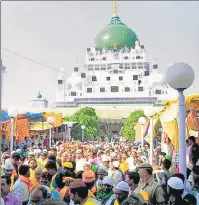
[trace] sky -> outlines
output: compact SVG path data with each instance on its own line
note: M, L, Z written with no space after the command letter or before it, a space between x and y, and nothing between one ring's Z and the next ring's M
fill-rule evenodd
M50 101L55 101L56 93L57 80L60 68L64 68L65 76L67 79L72 73L74 66L78 65L83 67L86 48L92 47L95 37L109 22L112 16L112 1L106 1L34 1L1 1L1 48L8 49L21 55L32 59L55 69L55 70L45 67L27 60L11 53L1 50L1 54L3 63L6 67L6 72L3 77L3 106L7 108L12 107L30 107L30 99L35 99L39 91L45 97ZM170 64L176 62L185 62L191 65L195 72L195 83L188 89L186 93L199 93L199 55L199 1L164 1L118 1L118 9L121 20L135 32L139 38L141 43L145 45L148 53L148 59L152 61L156 59L160 69L164 73Z

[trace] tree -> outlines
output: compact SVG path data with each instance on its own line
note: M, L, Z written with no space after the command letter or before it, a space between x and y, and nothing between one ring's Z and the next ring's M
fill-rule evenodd
M134 112L130 114L130 115L126 121L125 122L123 126L121 132L122 130L122 136L126 139L132 141L136 140L135 139L135 132L134 128L137 123L139 118L143 116L145 116L143 110L138 110Z
M71 135L73 139L81 139L82 132L81 129L81 125L85 125L86 129L85 130L85 135L88 139L92 139L96 136L98 135L99 129L99 120L94 108L88 107L86 107L79 110L70 117L67 117L63 120L72 121L79 123L79 126L75 126L72 128Z

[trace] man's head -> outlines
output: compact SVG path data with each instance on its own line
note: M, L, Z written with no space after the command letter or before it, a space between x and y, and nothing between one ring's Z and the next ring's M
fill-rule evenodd
M42 169L37 167L35 170L35 178L38 180L40 180L40 178L42 174Z
M6 195L10 192L11 178L7 175L3 175L5 176L1 176L1 196L3 197L8 196Z
M140 180L140 178L139 173L131 171L127 172L127 174L125 176L126 181L125 179L126 183L127 182L130 187L137 185L138 185L138 184Z
M82 150L78 149L76 152L76 157L77 159L81 159L82 157Z
M114 179L111 177L105 176L103 179L103 184L102 182L103 186L103 191L106 193L110 193L113 189L114 183Z
M34 188L33 187L31 194L31 204L34 205L38 204L40 202L45 201L43 200L47 199L48 195L47 190L44 186L38 186Z
M71 200L73 200L74 204L81 204L82 201L88 197L88 189L83 181L79 179L76 179L71 183L70 187L70 191L71 195L70 196Z
M119 154L117 156L117 161L120 162L122 161L122 156L123 155Z
M19 171L19 175L26 176L24 177L29 177L30 175L29 168L30 167L26 165L22 165L21 167L20 165Z
M115 192L116 198L121 205L123 201L128 198L129 193L130 189L129 185L125 182L123 181L122 181L118 183L115 188Z
M69 162L70 157L68 153L66 152L65 151L62 155L62 162Z
M151 165L147 163L143 163L138 166L138 171L140 178L144 180L148 180L152 175L153 171L153 169Z
M55 162L51 160L50 160L46 163L45 167L47 170L47 172L53 176L54 175L57 173L57 169L56 162Z
M107 166L105 167L109 168L110 162L110 160L108 156L106 155L105 157L105 154L102 158L102 160L101 160L104 166Z
M104 177L107 176L108 176L108 170L106 166L100 166L98 169L97 173L98 179L103 180Z
M187 139L189 139L189 144L191 145L195 144L196 140L197 139L193 136L191 136Z
M11 162L14 166L18 166L19 161L20 157L20 155L16 152L14 152L11 157Z
M43 185L50 187L51 182L52 178L52 174L51 176L50 173L46 172L43 172L41 175L40 180L40 184Z
M159 154L159 158L162 159L164 159L166 155L166 153L164 152L160 152Z
M8 162L6 162L4 166L4 171L5 175L9 176L10 178L12 175L13 167L12 163Z

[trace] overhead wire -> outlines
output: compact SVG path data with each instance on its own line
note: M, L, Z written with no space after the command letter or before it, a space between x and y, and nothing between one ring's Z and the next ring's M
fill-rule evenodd
M47 65L36 60L30 58L26 56L24 56L20 54L9 49L3 48L1 48L1 50L6 52L11 53L26 60L27 60L40 65L49 69L54 70L60 72L60 70Z

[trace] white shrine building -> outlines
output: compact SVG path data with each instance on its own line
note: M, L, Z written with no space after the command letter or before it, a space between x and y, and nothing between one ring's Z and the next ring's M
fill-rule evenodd
M93 47L86 50L85 63L84 68L75 67L71 77L65 80L64 72L61 68L57 84L56 102L53 103L53 107L70 107L102 105L108 105L113 104L117 106L120 105L133 105L160 104L163 100L167 100L177 94L165 84L163 75L159 72L158 63L151 64L147 59L147 53L144 45L140 44L140 40L135 32L121 21L118 15L116 1L113 4L113 16L108 24L95 38Z
M164 100L168 100L177 96L175 91L168 86L164 80L164 76L160 73L158 65L156 62L150 63L147 57L146 47L141 42L138 35L122 21L118 15L117 6L115 1L113 3L113 15L109 23L99 32L95 38L93 47L86 49L85 59L85 63L83 67L75 67L71 76L67 79L65 78L63 69L60 69L60 73L57 80L56 101L51 103L52 108L58 110L64 110L67 112L72 113L80 108L88 106L95 108L102 121L114 119L113 125L117 120L120 126L110 128L110 132L119 132L124 119L126 119L131 112L137 109L142 109L148 106L161 106Z

